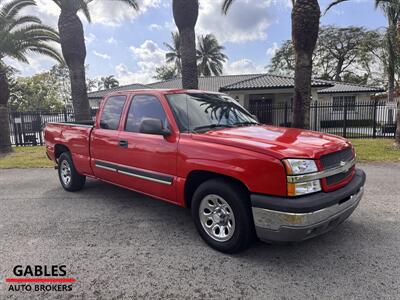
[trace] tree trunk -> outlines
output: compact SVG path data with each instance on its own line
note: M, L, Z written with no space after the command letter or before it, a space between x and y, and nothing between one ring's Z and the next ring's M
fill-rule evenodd
M319 22L321 13L318 0L296 0L292 12L292 39L296 55L295 77L295 81L293 105L293 127L300 128L304 128L308 129L310 126L310 108L311 96L312 56L317 42L319 30Z
M9 113L7 105L9 98L10 93L6 73L0 70L0 153L6 153L11 152L12 148L11 147L10 135L9 118Z
M185 89L198 89L198 78L197 63L196 50L195 27L197 21L199 5L197 0L173 0L173 11L174 19L179 31L180 37L181 54L182 72L182 87Z
M91 120L90 108L87 93L85 70L86 47L85 46L83 26L76 12L65 9L61 11L61 12L58 24L63 55L69 69L71 85L71 92L75 118L76 121Z
M343 66L344 62L344 59L342 58L340 58L336 67L335 72L334 80L338 82L341 82L342 81L341 76Z
M310 129L310 107L311 97L312 63L312 54L308 53L296 53L295 81L295 91L293 105L293 127L297 128L301 128Z
M196 49L195 38L195 33L194 29L190 28L184 28L186 29L179 30L180 36L182 40L181 42L182 68L181 72L182 74L182 85L184 89L198 89L198 78L197 61L195 47Z

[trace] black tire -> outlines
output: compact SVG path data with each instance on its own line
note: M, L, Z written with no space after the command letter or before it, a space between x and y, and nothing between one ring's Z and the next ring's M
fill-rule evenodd
M250 201L248 192L243 188L224 178L218 178L209 180L203 183L198 187L193 196L191 211L194 219L195 225L200 235L206 243L216 250L226 253L236 253L247 249L255 239L255 233L253 217L252 217ZM234 227L233 234L227 241L217 241L215 238L211 237L212 233L208 233L202 223L200 216L200 204L204 209L204 204L202 204L202 200L207 198L210 195L215 195L221 197L229 205L233 212L234 218ZM218 223L214 223L207 228L211 228Z
M58 173L60 182L64 189L70 192L73 192L81 190L85 184L86 180L85 176L81 175L77 172L72 160L71 156L69 152L65 152L60 155L60 156L58 160ZM66 175L65 177L63 174L64 169L65 166L69 166L70 170L70 180L65 180Z

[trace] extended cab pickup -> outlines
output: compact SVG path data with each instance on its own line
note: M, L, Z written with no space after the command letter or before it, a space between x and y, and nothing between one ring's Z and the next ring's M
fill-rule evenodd
M67 123L48 123L45 129L46 152L49 158L57 163L60 183L67 191L77 191L84 186L86 177L92 177L191 209L196 227L202 238L211 246L223 252L233 253L248 247L256 236L265 241L299 241L314 237L334 228L350 216L361 200L365 181L365 172L355 168L355 153L351 144L344 139L336 136L311 131L260 125L255 118L235 100L224 94L181 89L177 90L142 90L115 92L108 95L102 101L95 122Z

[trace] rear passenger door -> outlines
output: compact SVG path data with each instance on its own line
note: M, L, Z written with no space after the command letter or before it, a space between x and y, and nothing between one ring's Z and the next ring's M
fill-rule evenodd
M170 127L171 122L168 118L162 103L158 97L151 95L135 95L131 101L128 111L124 128L120 131L119 140L127 145L124 147L120 147L117 154L118 160L118 164L123 167L119 175L119 179L123 185L138 191L167 200L172 202L176 202L176 184L175 180L176 176L177 160L177 135L171 129L171 134L166 137L162 135L140 133L140 125L142 120L146 118L159 119L164 125L164 129Z
M93 171L96 177L112 182L117 182L117 171L114 165L117 162L116 153L119 147L119 138L118 138L122 114L127 100L127 95L118 95L116 96L110 96L106 101L99 117L100 119L99 125L92 131L90 147L91 152L92 166Z

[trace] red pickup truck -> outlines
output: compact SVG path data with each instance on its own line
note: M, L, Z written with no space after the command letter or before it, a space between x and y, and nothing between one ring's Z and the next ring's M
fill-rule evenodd
M91 177L129 189L191 209L196 228L203 239L211 246L220 251L231 253L246 249L256 237L265 241L299 241L314 237L333 229L349 217L361 200L366 176L362 170L355 168L355 153L351 144L343 138L318 132L262 125L234 99L220 93L179 89L175 90L142 90L115 92L106 96L101 105L94 122L68 123L48 123L45 129L46 152L49 158L57 163L60 183L68 191L78 191L84 186L86 177Z

